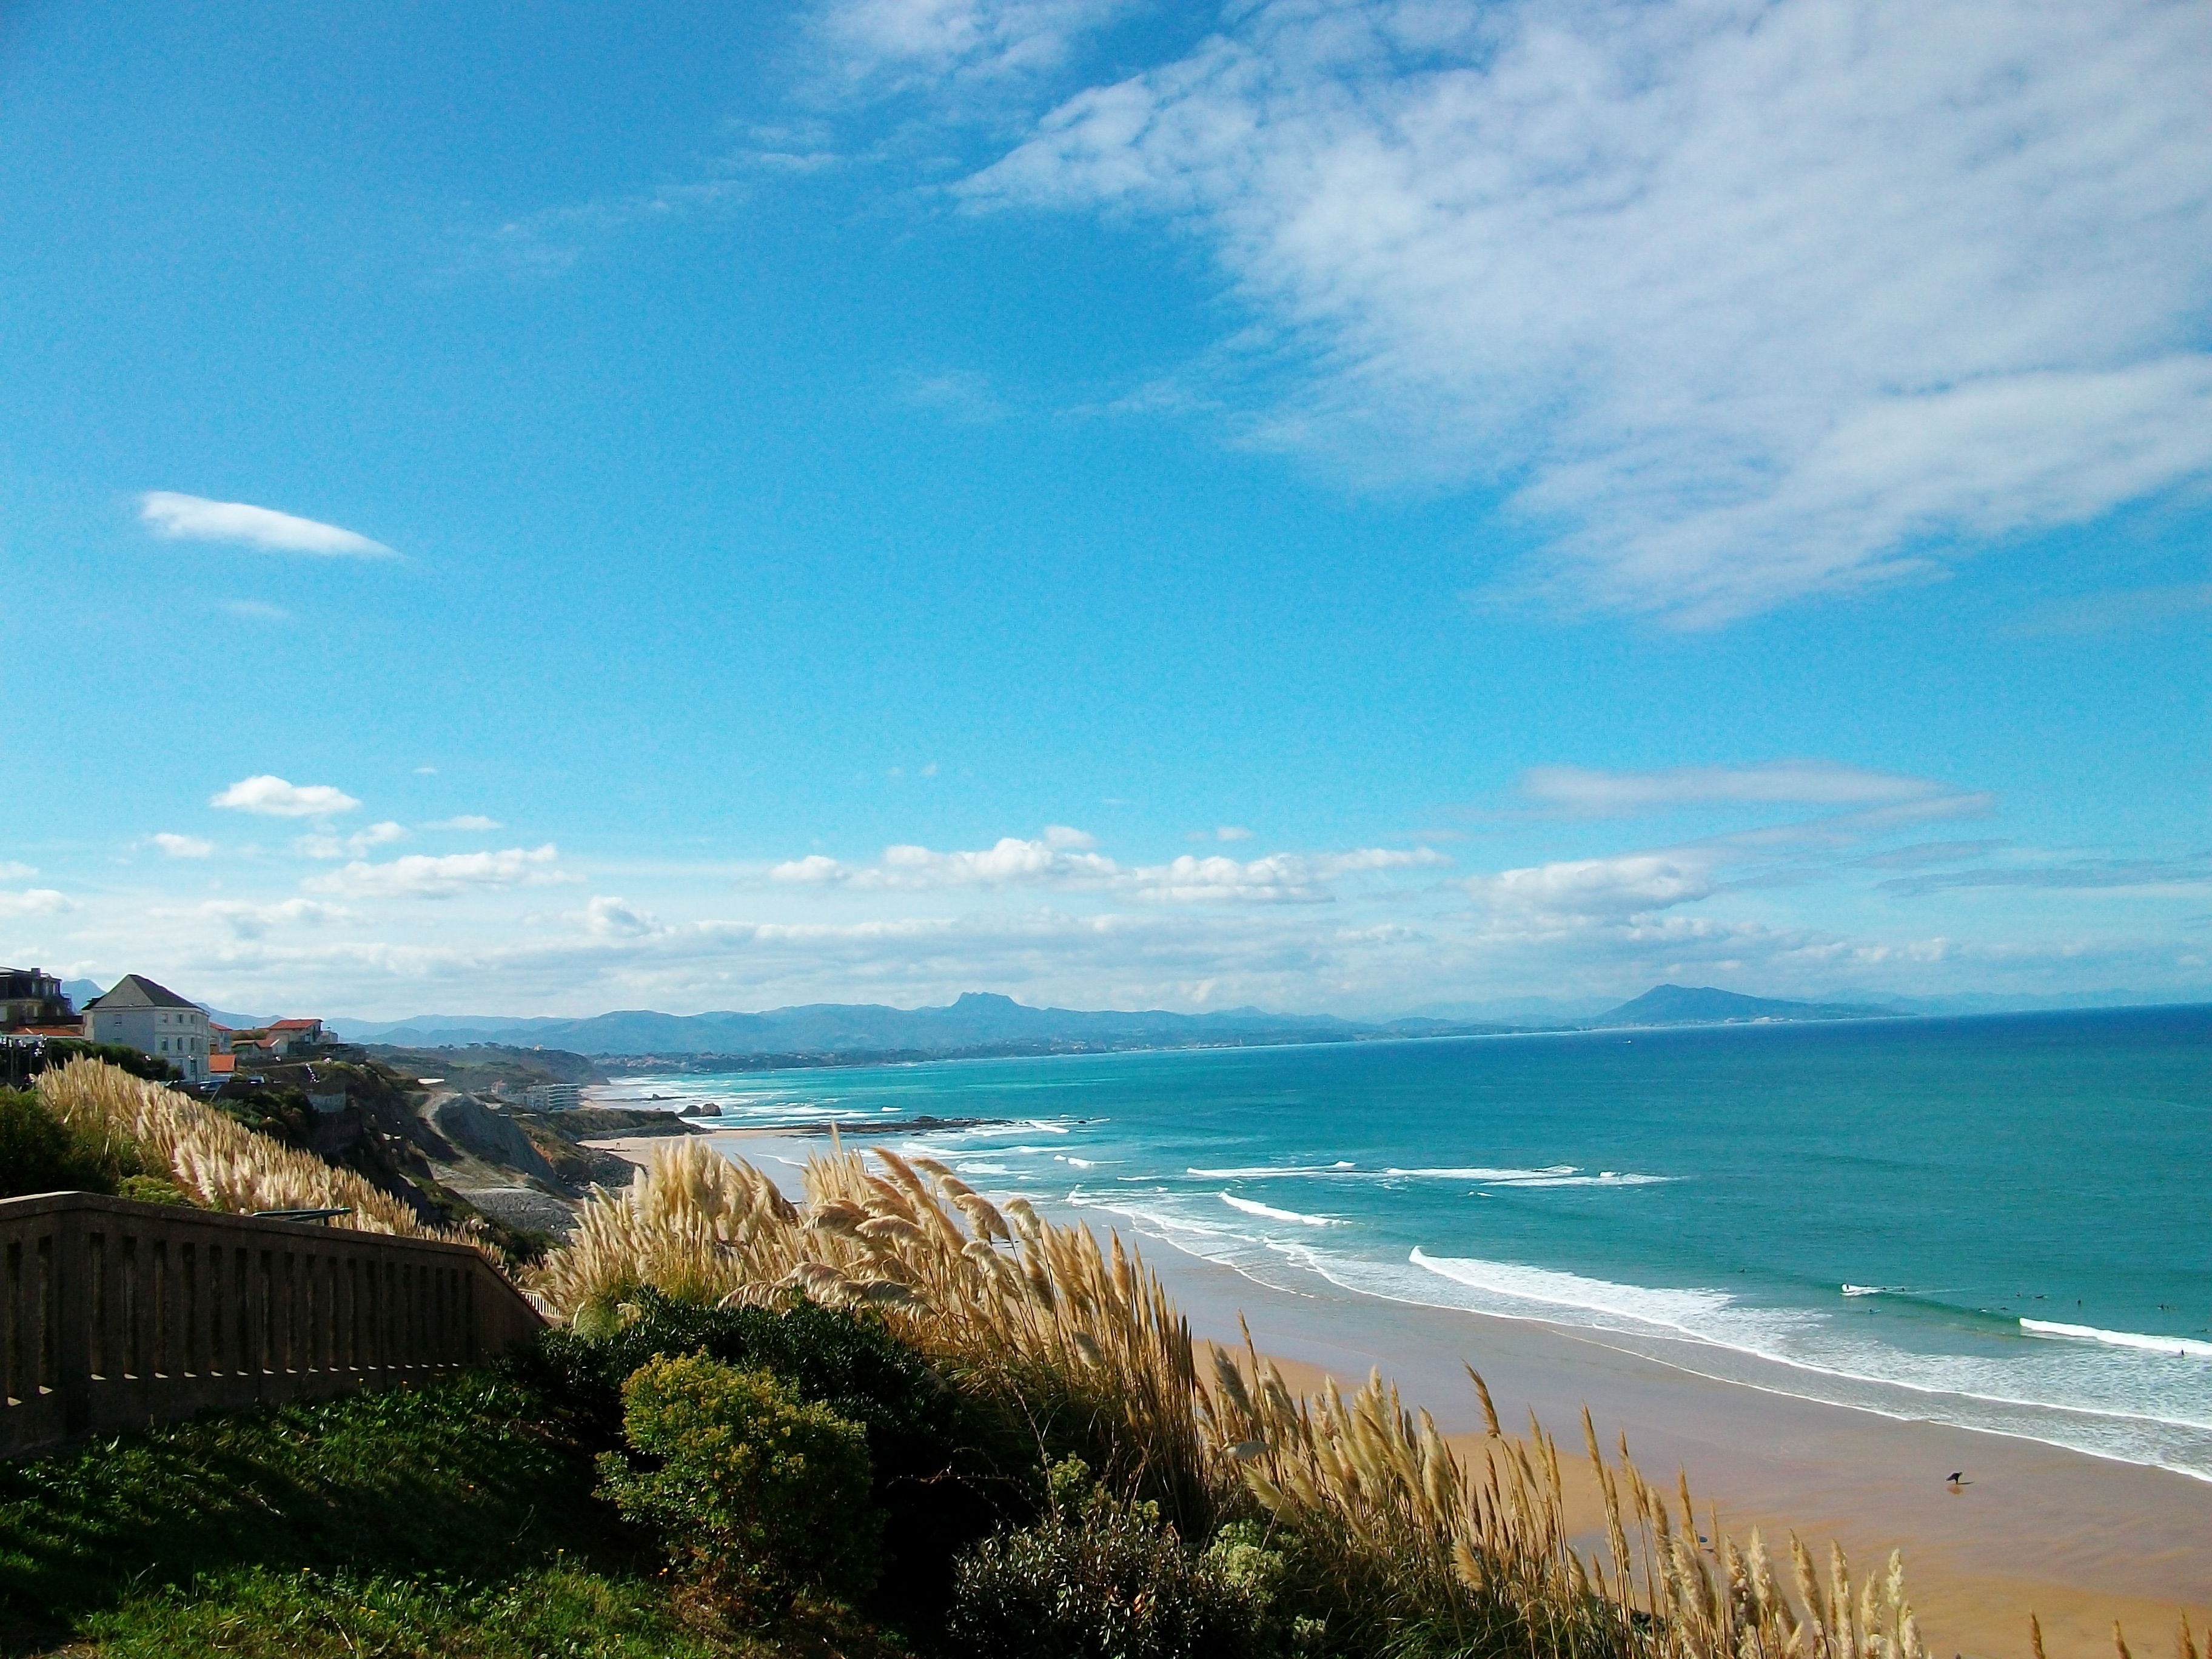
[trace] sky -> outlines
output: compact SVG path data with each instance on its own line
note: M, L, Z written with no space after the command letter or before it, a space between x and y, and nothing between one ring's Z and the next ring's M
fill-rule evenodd
M363 1018L941 1001L975 988L1063 1006L1395 1012L1608 1004L1666 980L1771 995L2212 998L2212 9L2195 1L1847 0L816 0L813 4L176 5L21 0L0 11L0 961L106 981L134 970L226 1008Z

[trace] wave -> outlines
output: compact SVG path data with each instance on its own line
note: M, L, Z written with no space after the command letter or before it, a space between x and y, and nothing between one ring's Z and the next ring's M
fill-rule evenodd
M1356 1166L1348 1160L1325 1165L1274 1166L1219 1169L1188 1168L1186 1173L1191 1176L1206 1179L1255 1179L1276 1176L1334 1176L1354 1170Z
M1335 1218L1310 1215L1279 1208L1240 1197L1225 1191L1218 1194L1221 1201L1233 1208L1249 1214L1315 1227L1337 1226L1346 1224Z
M1519 1302L1536 1302L1559 1308L1613 1317L1707 1341L1714 1341L1714 1316L1724 1314L1736 1304L1736 1297L1718 1291L1661 1289L1620 1284L1552 1269L1471 1258L1431 1257L1416 1246L1407 1258L1416 1266L1468 1288Z
M1605 1170L1595 1175L1583 1174L1578 1166L1553 1166L1537 1170L1473 1166L1409 1169L1391 1168L1380 1172L1388 1176L1455 1180L1486 1185L1530 1188L1634 1186L1669 1182L1675 1177L1645 1173Z
M1846 1297L1861 1297L1869 1296L1899 1294L1897 1287L1873 1285L1863 1285L1844 1283L1840 1285L1841 1294Z
M2111 1346L2180 1357L2212 1358L2212 1342L2194 1339L2118 1331L2021 1317L2019 1322L2022 1332L2037 1336L2097 1343Z

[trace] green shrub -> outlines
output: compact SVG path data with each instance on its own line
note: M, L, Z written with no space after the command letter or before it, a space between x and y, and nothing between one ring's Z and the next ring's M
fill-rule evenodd
M34 1092L0 1089L0 1198L64 1190L113 1194L119 1171L100 1147L53 1115Z
M1187 1548L1152 1503L1122 1503L1091 1482L1081 1461L1069 1458L1051 1470L1052 1512L1038 1525L985 1540L959 1563L947 1645L967 1659L1232 1659L1267 1650L1269 1603L1281 1559L1260 1546L1256 1534L1226 1533L1224 1542L1204 1553Z
M585 1419L581 1429L607 1444L620 1444L623 1382L654 1358L697 1353L736 1367L767 1369L795 1386L800 1395L865 1428L874 1477L872 1501L886 1516L879 1578L870 1604L877 1614L916 1628L939 1621L951 1592L952 1565L960 1552L1003 1522L1007 1509L1025 1521L1035 1512L1020 1479L1000 1478L994 1471L1033 1467L1034 1443L989 1415L942 1377L926 1358L891 1334L878 1314L823 1307L795 1296L783 1308L720 1307L672 1301L645 1288L626 1306L623 1322L593 1331L550 1330L541 1341L548 1390L573 1402Z
M881 1516L869 1503L872 1472L864 1430L765 1370L738 1368L698 1354L650 1360L623 1384L623 1425L629 1445L659 1467L637 1467L617 1453L601 1455L602 1490L629 1519L657 1526L672 1553L689 1559L702 1589L748 1616L778 1617L800 1590L848 1600L865 1594L874 1580Z

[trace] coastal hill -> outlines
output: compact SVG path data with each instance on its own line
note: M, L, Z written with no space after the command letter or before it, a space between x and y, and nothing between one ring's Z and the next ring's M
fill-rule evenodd
M1593 1028L1739 1023L1764 1020L1796 1021L1895 1017L1905 1011L1895 1006L1836 1003L1813 1003L1755 997L1710 988L1691 988L1670 984L1661 985L1587 1022Z

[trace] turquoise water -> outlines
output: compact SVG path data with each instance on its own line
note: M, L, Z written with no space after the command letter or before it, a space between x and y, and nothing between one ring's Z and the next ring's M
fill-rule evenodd
M1011 1120L991 1128L912 1135L890 1143L944 1158L984 1191L1022 1192L1148 1238L1285 1287L1551 1322L1692 1370L1840 1404L2021 1435L2212 1478L2212 1008L2197 1007L963 1062L653 1080L659 1093L712 1098L742 1121L978 1115Z

